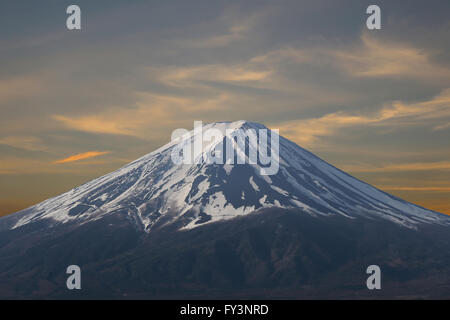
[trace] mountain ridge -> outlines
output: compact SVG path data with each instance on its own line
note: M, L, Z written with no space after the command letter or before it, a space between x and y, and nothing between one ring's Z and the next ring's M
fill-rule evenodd
M172 162L171 152L181 141L174 141L117 170L23 211L0 219L0 299L160 299L164 298L183 299L256 299L400 298L444 298L450 296L450 238L448 217L398 199L348 175L286 139L279 137L279 171L272 175L262 175L258 163L229 165L205 162L177 165ZM367 267L374 264L380 266L382 273L382 290L367 290ZM76 264L82 272L82 290L67 290L67 267ZM241 122L232 126L256 127ZM231 123L220 123L219 127L228 128Z
M380 217L410 228L416 228L419 223L448 224L448 216L426 209L393 196L351 176L290 141L278 135L279 146L266 145L270 152L279 154L279 171L273 175L262 175L260 163L250 163L247 153L256 152L257 146L252 145L248 132L268 129L264 125L243 120L233 122L218 122L202 125L200 133L195 129L148 154L110 173L79 186L61 195L49 199L12 215L0 219L0 228L15 228L44 219L49 220L49 226L69 222L83 223L94 221L112 213L124 213L134 220L137 228L148 232L154 227L165 226L177 220L184 221L181 229L188 229L207 223L224 220L255 212L262 208L272 207L285 208L299 208L310 215L325 215L336 214L351 218L362 214L373 218ZM212 139L201 145L201 153L194 156L193 163L177 165L173 162L173 150L187 142L192 142L209 129L219 130L224 136ZM221 144L224 151L232 143L233 135L243 138L246 146L233 145L234 156L243 155L245 164L228 164L226 157L223 164L202 162Z

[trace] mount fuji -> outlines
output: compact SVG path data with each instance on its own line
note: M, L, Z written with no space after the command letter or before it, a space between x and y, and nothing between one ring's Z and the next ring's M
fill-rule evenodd
M171 156L174 148L188 139L193 141L200 134L192 131L181 140L170 143L120 169L2 220L1 227L13 229L38 221L47 221L49 227L67 223L83 224L110 215L124 214L133 220L137 229L148 232L157 227L181 223L182 229L198 227L202 224L225 220L254 212L262 208L274 207L281 208L298 208L311 215L340 215L351 219L360 215L375 218L382 218L413 229L421 223L449 224L448 217L412 204L385 193L346 174L281 136L278 150L280 167L276 175L260 175L260 164L250 164L246 155L247 164L218 164L198 163L178 165L174 164ZM242 121L228 123L216 123L205 125L203 129L219 129L224 136L220 143L230 144L231 136L243 136L250 130L268 129L259 124ZM218 142L203 146L201 157L211 152ZM252 152L248 150L237 150L247 154Z
M0 297L13 298L131 298L262 297L300 298L305 297L402 297L410 295L415 297L450 296L450 217L418 206L386 193L349 175L281 136L277 145L267 144L268 152L279 155L277 160L278 171L272 175L261 175L263 164L247 161L241 165L223 158L224 164L200 161L184 164L173 163L173 152L181 145L199 138L200 133L194 130L181 137L113 172L24 210L0 219ZM235 155L244 155L245 161L256 147L248 138L248 133L268 129L263 125L246 121L207 123L202 130L214 129L224 133L219 140L203 142L197 159L207 159L219 146L232 146ZM374 294L365 288L365 267L374 263L382 267L386 290ZM65 267L74 263L81 267L86 285L80 292L69 291L65 286ZM243 146L233 142L236 137L246 141Z

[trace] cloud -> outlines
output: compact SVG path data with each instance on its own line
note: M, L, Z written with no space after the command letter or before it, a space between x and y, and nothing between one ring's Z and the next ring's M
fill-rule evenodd
M435 131L444 130L450 128L450 122L446 122L448 123L439 124L441 125L437 125L432 129Z
M238 118L256 116L261 119L268 115L280 119L294 119L302 116L304 110L321 107L348 106L340 109L355 109L358 100L366 107L371 94L362 94L359 86L355 89L349 87L356 78L388 77L397 76L420 69L415 75L419 80L421 76L433 74L447 76L449 71L432 63L430 53L404 44L384 41L364 33L357 44L343 50L324 46L310 46L306 48L296 48L293 44L245 59L232 59L226 63L217 63L199 64L190 66L170 65L144 67L149 83L142 82L137 91L127 87L128 105L103 108L96 107L94 112L84 111L84 114L68 113L52 114L51 118L66 127L78 131L132 136L142 138L148 137L150 126L153 131L159 128L173 126L183 122L178 118L212 120L212 111L217 111L215 120L230 120L236 110L244 113ZM405 122L418 121L420 117L428 119L434 114L434 130L446 129L446 124L440 123L446 119L441 117L450 96L449 92L443 91L439 100L407 105L401 101L387 102L377 102L381 109L363 113L340 111L326 114L318 118L302 119L278 123L289 137L308 147L322 136L333 135L341 128L365 125L387 125L390 121ZM234 14L229 18L221 18L234 34L241 34L253 29L266 16L263 12L239 21ZM330 83L321 77L333 78L338 71L345 73L347 83ZM275 109L272 103L278 103Z
M290 45L253 57L249 62L254 63L280 67L289 64L301 65L320 69L328 68L327 74L332 75L334 71L338 71L351 79L381 79L412 80L429 84L440 85L450 82L450 70L448 65L442 65L436 62L434 57L439 55L440 51L423 48L419 48L401 41L387 41L364 31L356 43L347 45L343 48L324 44L295 47L297 46Z
M73 155L63 159L58 160L53 163L58 164L60 164L72 162L86 159L96 157L107 154L110 152L108 151L101 151L103 152L97 151L89 151L91 152L87 152Z
M185 44L192 47L201 48L210 48L227 46L236 41L244 39L244 35L249 29L244 25L235 25L228 28L228 32L224 34L207 37L200 39L191 39L188 41L184 41L184 45Z
M268 8L260 9L250 14L243 16L240 14L239 9L233 8L228 9L226 13L218 18L217 25L224 25L225 32L213 35L201 37L202 38L190 38L179 42L184 46L201 49L212 48L219 48L231 45L236 42L244 40L256 35L250 33L265 19L272 13L273 8Z
M9 50L13 50L28 49L41 46L43 45L47 45L52 42L60 40L68 34L64 31L59 31L57 32L49 33L37 36L36 35L30 36L25 37L21 39L14 38L13 41L0 41L0 52Z
M29 75L27 76L19 76L11 77L7 79L0 79L0 104L3 104L12 100L23 98L29 99L34 96L41 93L44 89L42 82L42 77Z
M39 138L31 136L6 136L8 137L0 138L0 144L8 145L9 146L26 150L33 151L42 151L47 149L47 145L46 147Z
M270 51L264 54L255 56L249 60L253 63L257 63L272 64L282 62L287 60L292 61L298 63L307 63L312 62L317 60L317 55L318 51L311 49L302 49L296 48L292 46L287 46L276 50Z
M53 115L52 118L57 121L61 123L67 127L74 130L87 132L112 134L133 135L132 128L130 124L122 120L125 120L118 117L120 116L96 114L97 115L91 115L74 117L70 117L59 115Z
M55 165L55 161L52 160L50 156L38 157L33 158L25 157L7 156L1 155L0 160L0 175L45 175L60 174L73 176L88 175L93 178L97 177L102 174L110 172L118 168L131 161L124 159L119 159L112 157L106 161L95 160L97 158L88 159L78 162L74 162L74 164L83 165L81 172L79 166Z
M361 77L372 77L376 78L391 77L409 77L417 79L439 81L443 79L450 79L450 70L442 66L437 65L432 62L431 55L432 54L423 49L418 49L400 42L389 42L380 40L363 32L361 39L361 46L358 48L352 48L352 50L330 51L331 55L337 59L338 63L343 70L354 76Z
M200 119L205 119L205 114L227 109L228 106L233 104L232 100L239 98L227 93L217 92L211 92L209 97L204 95L196 97L169 95L146 92L134 92L135 104L135 108L116 108L104 112L79 116L72 116L54 115L50 117L68 128L79 131L95 133L121 135L131 136L146 140L159 138L162 141L166 141L170 135L169 131L182 126L187 125L192 126L193 120Z
M274 111L281 114L297 113L299 109L315 106L353 104L362 98L362 93L350 90L342 91L340 87L329 86L324 90L323 85L312 80L300 78L297 82L286 74L286 64L319 66L323 64L340 68L353 77L375 77L399 75L412 69L410 63L424 67L418 78L429 72L445 75L449 72L433 65L428 55L414 48L399 44L386 43L363 34L360 47L343 50L320 48L299 49L289 46L239 62L222 64L202 64L188 67L180 66L148 67L146 69L152 82L164 87L164 92L152 89L148 91L129 92L135 108L110 108L106 111L82 115L68 115L56 114L51 117L69 129L87 132L126 135L144 138L148 136L150 127L154 130L163 127L173 126L184 121L174 119L195 117L199 119L208 120L212 111L217 111L216 118L241 108L243 101L249 101L245 113L264 115L269 113L264 108L268 103L263 95L258 96L252 89L267 90L284 96L279 103L283 105ZM287 136L305 146L311 146L318 138L336 134L339 129L366 125L395 127L402 124L429 124L435 131L446 129L449 122L441 123L450 117L450 89L445 89L439 95L428 101L413 103L398 101L381 103L380 109L365 113L340 111L326 114L320 117L275 123ZM301 108L293 104L294 98L301 103ZM389 67L391 63L396 69ZM403 66L404 60L408 66Z
M163 70L161 80L165 84L173 86L184 86L191 85L195 82L206 81L231 82L242 82L261 81L267 79L270 75L270 71L253 70L246 66L242 65L217 65L204 65L185 68L181 67L168 69Z
M400 187L402 186L397 187L397 186L392 187L386 186L388 187L382 186L377 186L377 188L384 190L403 191L417 191L421 192L425 191L438 192L450 192L450 187Z
M436 126L435 121L443 121L450 118L450 89L446 89L437 96L427 101L414 103L406 103L397 101L385 106L380 110L374 113L366 115L358 114L352 114L344 112L338 112L327 114L321 117L302 120L295 120L282 123L279 126L280 131L288 137L306 146L310 146L321 137L326 136L335 135L339 129L348 127L367 126L389 126L396 128L401 125L426 125L427 121L431 121L432 130L442 129L446 128L446 124L440 126Z
M2 156L0 159L0 175L15 174L26 174L26 173L39 171L44 172L49 172L46 170L42 170L44 164L40 161L35 159L13 157L9 156L5 157ZM35 169L38 168L38 170Z
M418 171L441 170L450 170L450 161L439 161L437 162L422 162L410 163L392 164L384 166L379 167L369 166L343 166L343 171L354 172L388 172L411 171Z

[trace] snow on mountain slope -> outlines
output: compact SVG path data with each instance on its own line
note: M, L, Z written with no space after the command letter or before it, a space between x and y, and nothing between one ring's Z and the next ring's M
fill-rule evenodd
M192 164L175 164L171 159L172 150L189 139L193 140L198 134L194 129L190 134L170 143L111 173L13 215L0 219L0 229L13 229L32 222L45 221L51 226L66 222L83 223L100 219L106 215L117 214L126 214L136 223L137 228L150 232L155 225L165 225L182 220L185 229L250 213L264 207L301 208L306 213L312 215L340 215L350 218L361 216L386 219L413 229L418 223L430 223L449 224L449 218L445 215L428 210L394 197L348 175L283 137L279 136L279 150L274 150L277 146L269 144L270 152L279 151L279 171L273 175L262 175L260 164L214 164L203 162ZM239 134L249 129L265 129L264 125L243 121L206 124L203 129L216 128L225 134L227 130ZM218 143L226 144L230 137L226 137L218 141L203 144L203 150L199 157L209 156ZM257 146L247 143L248 151L240 150L238 145L232 145L237 153L247 154Z

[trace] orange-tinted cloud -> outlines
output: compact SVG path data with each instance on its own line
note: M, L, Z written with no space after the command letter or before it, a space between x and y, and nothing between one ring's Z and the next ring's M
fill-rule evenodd
M42 74L41 77L33 76L15 77L4 80L5 79L0 79L0 103L6 103L14 99L21 98L29 98L39 93L43 90L42 79Z
M96 157L109 153L108 151L102 151L104 152L96 151L89 151L91 152L87 152L73 155L63 159L58 160L53 163L58 164L60 164L72 162L86 159L94 157Z
M450 161L440 161L438 162L431 162L409 163L394 164L383 166L378 167L364 166L344 166L342 167L344 171L351 172L388 172L411 171L419 171L442 170L450 170Z
M423 124L427 121L431 121L432 130L441 130L446 129L448 123L440 125L434 125L436 121L447 121L450 116L450 88L447 88L435 97L426 101L408 104L400 101L396 101L384 106L381 110L375 113L365 115L345 113L341 111L327 114L319 118L315 118L287 121L278 125L279 128L283 135L305 147L311 147L321 136L329 136L336 135L339 129L360 126L386 126L394 128L402 124L408 125Z
M450 192L450 187L399 187L393 186L395 187L390 187L376 186L380 189L385 190L389 190L408 191L424 191L443 192Z
M121 121L112 117L106 119L103 115L96 115L73 118L58 115L54 115L52 118L64 124L65 126L76 130L88 132L99 133L115 134L132 135L132 131Z
M31 136L6 136L8 137L0 138L0 144L7 145L12 147L19 148L26 150L35 151L39 151L46 150L47 148L39 138Z

